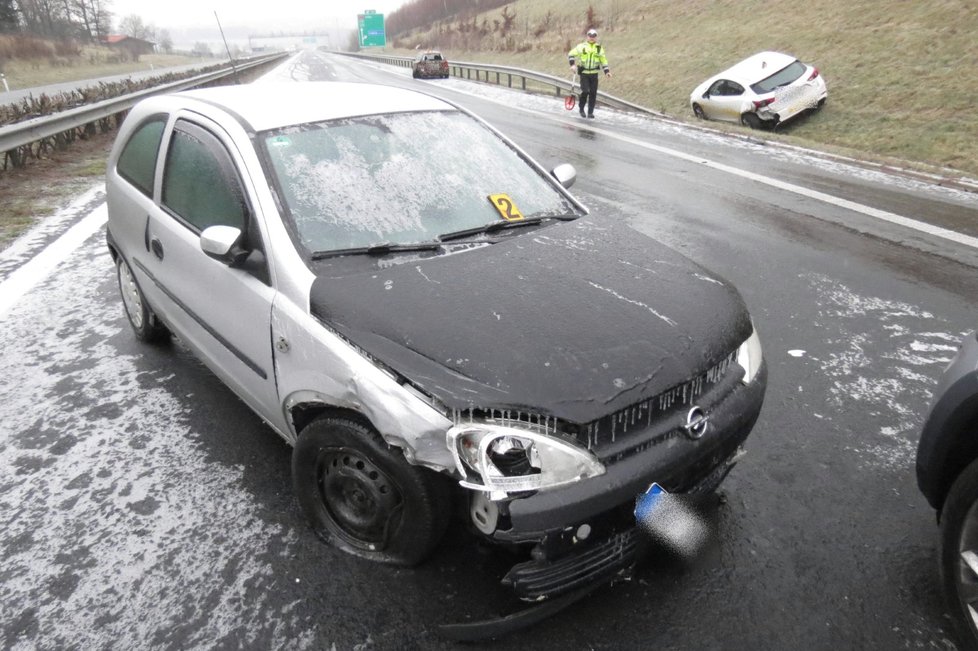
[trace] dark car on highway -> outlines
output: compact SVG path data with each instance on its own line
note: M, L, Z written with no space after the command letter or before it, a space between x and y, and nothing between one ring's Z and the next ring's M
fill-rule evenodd
M450 73L449 63L439 51L426 51L416 55L412 65L412 76L415 78L448 78Z
M475 536L520 554L504 581L522 600L541 601L619 575L640 558L644 537L636 522L636 500L655 484L669 493L710 494L740 456L763 403L767 376L758 335L741 295L727 280L626 225L620 215L592 215L567 191L577 174L569 164L545 170L514 143L467 110L427 94L369 84L297 83L229 86L153 97L136 104L121 127L107 166L108 242L128 320L137 338L164 342L174 333L291 446L295 495L318 536L344 551L372 560L405 565L420 563L434 551L456 512Z
M968 648L978 648L978 335L973 332L966 336L957 354L943 374L935 391L929 413L924 423L917 451L916 467L918 486L931 505L937 510L940 526L939 568L946 600Z

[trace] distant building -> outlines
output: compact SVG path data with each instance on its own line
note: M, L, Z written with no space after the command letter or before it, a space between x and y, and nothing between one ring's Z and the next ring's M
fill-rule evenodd
M125 35L109 35L102 40L104 44L113 49L124 52L131 58L135 60L141 55L154 53L157 45L153 42Z
M252 35L248 37L248 49L253 52L276 51L294 51L304 49L313 49L320 48L331 49L333 42L328 32L304 34Z

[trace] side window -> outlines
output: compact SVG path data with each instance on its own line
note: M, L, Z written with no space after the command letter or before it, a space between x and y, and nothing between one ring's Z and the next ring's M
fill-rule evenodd
M727 87L727 94L731 96L738 96L743 94L744 90L743 86L735 82L729 81Z
M216 137L199 126L180 120L175 126L166 159L163 179L162 202L165 207L194 227L201 231L212 225L225 225L246 230L248 212L242 189L232 160L228 152Z
M116 169L121 176L148 196L152 196L157 157L162 136L166 121L165 115L152 119L139 127L133 133L126 144L119 158Z
M709 95L722 95L725 84L725 80L720 80L713 83L707 91Z

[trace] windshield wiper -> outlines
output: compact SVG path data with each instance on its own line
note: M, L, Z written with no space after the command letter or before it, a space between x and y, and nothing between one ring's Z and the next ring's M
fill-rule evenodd
M441 248L441 243L437 240L427 242L421 242L401 244L386 242L379 243L364 247L357 247L324 251L316 251L311 254L312 260L319 260L327 258L351 255L358 255L381 256L394 252L437 250Z
M535 217L527 218L516 221L495 221L484 225L442 234L437 237L438 241L443 242L475 235L495 233L501 230L533 225L539 224L545 220L555 219L565 221L569 221L577 218L577 215L561 215L559 216Z

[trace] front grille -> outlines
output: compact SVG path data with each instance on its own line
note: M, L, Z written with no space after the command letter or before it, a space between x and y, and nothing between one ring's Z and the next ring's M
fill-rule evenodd
M488 421L505 426L531 426L544 433L554 435L570 435L607 463L612 463L652 447L682 433L680 429L673 429L654 438L644 437L630 445L635 434L648 431L653 424L692 404L723 381L731 367L736 364L737 351L735 350L707 371L679 385L673 387L653 397L629 406L584 425L569 423L556 418L531 412L512 410L454 410L451 415L455 425L477 421Z
M726 375L731 366L736 363L737 351L735 350L717 364L700 375L644 401L632 405L594 421L578 429L576 436L577 440L591 451L598 452L603 448L627 439L631 432L647 430L652 425L654 420L658 420L694 403L696 399L717 385Z
M644 549L644 540L638 529L632 528L554 561L542 560L528 561L514 566L503 579L502 583L511 587L521 599L531 601L554 597L586 586L596 581L612 579L635 564Z

